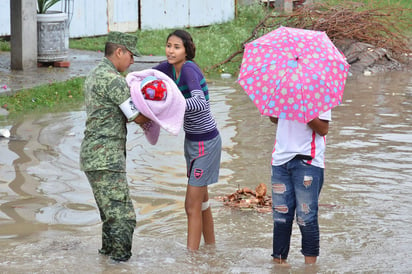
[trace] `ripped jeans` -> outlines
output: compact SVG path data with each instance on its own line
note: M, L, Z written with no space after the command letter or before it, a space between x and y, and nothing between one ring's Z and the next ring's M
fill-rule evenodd
M306 164L302 159L294 159L280 166L272 166L272 174L271 178L272 186L272 204L274 225L273 234L273 252L272 257L282 259L287 259L289 251L292 228L295 212L298 226L299 226L302 238L301 244L302 246L301 253L305 256L319 256L319 243L320 241L318 219L318 204L319 196L324 180L324 169L312 165Z

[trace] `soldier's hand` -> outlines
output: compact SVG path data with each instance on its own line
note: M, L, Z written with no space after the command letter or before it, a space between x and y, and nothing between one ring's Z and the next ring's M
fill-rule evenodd
M150 122L151 122L151 120L142 114L140 112L137 117L134 120L135 123L140 125L141 126L142 126L147 123Z

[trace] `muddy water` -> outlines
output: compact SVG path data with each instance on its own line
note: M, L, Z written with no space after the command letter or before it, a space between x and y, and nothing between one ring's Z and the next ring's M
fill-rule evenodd
M343 104L334 110L328 140L325 185L321 195L320 225L321 229L321 255L317 266L305 267L300 252L300 235L295 224L289 261L292 266L289 270L276 268L271 261L272 223L270 214L226 208L216 199L212 200L217 242L216 248L202 246L198 253L188 253L185 248L186 238L186 217L184 212L185 178L185 166L182 151L183 135L171 136L163 132L157 145L152 147L135 125L129 125L128 158L127 167L131 192L137 215L137 227L134 235L133 256L128 263L113 265L96 252L100 244L101 226L96 206L88 182L78 167L79 146L83 135L85 113L79 110L63 113L28 116L16 121L0 120L0 127L11 129L12 139L0 139L0 273L11 273L181 273L321 273L376 272L408 273L412 267L411 254L412 238L410 234L412 222L410 197L412 189L412 73L403 72L348 79ZM273 144L275 126L265 118L260 117L257 110L232 79L211 81L212 107L222 133L223 149L220 182L210 188L211 196L216 197L234 192L239 186L254 188L257 184L270 182L270 155Z

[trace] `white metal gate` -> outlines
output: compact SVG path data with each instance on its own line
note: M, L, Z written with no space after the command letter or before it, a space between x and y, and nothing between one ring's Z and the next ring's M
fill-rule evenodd
M235 4L236 0L134 0L72 0L73 6L69 30L70 38L104 35L113 30L127 32L134 32L140 29L144 30L170 28L203 26L218 23L226 22L234 19L235 13ZM0 36L5 36L10 35L10 0L0 0ZM62 10L62 3L58 3L51 9L58 10Z

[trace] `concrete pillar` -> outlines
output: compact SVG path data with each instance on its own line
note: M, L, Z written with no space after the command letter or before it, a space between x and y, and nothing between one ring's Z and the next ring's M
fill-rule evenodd
M320 1L318 0L275 0L275 6L278 11L282 12L289 13L293 12L296 8L301 6L302 5L309 5L313 4L317 1Z
M35 67L37 66L37 7L36 5L37 1L31 0L10 0L11 22L11 38L10 42L11 46L11 69L19 70L23 70Z
M276 0L275 4L275 8L279 11L287 13L289 13L293 12L293 0Z

